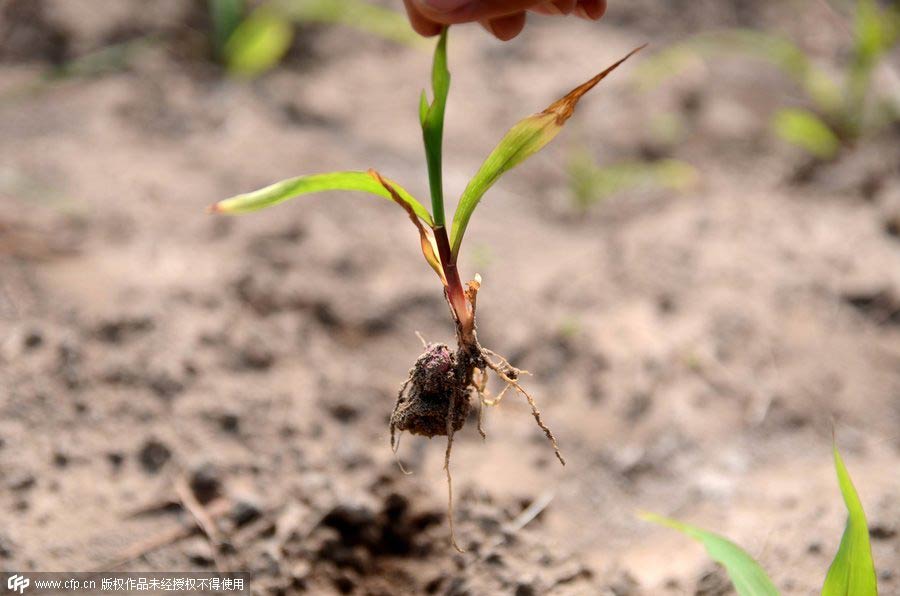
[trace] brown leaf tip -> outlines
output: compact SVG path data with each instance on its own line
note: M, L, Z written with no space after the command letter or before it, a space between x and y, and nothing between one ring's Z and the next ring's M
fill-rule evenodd
M543 113L556 115L556 124L561 125L571 117L578 102L583 96L620 65L636 53L644 48L649 44L645 43L629 52L629 53L586 82L573 89L567 94L549 106Z

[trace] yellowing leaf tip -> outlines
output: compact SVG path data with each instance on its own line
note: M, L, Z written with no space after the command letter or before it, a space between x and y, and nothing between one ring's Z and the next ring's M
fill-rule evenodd
M645 48L649 44L646 43L632 50L626 55L599 73L589 80L573 89L567 94L549 106L543 113L548 114L555 114L557 124L561 125L571 117L578 102L583 96L614 70L636 53Z

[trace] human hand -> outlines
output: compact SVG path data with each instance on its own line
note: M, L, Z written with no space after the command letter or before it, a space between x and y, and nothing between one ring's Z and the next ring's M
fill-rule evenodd
M573 14L587 20L599 20L606 10L606 0L404 0L411 24L418 33L425 36L437 35L445 25L477 21L499 39L505 41L516 37L524 28L526 17L525 10L546 15L564 15Z

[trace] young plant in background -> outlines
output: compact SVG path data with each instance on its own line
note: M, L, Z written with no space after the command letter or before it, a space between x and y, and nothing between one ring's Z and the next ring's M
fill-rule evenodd
M257 76L276 66L288 51L294 39L294 24L317 23L345 25L397 43L416 44L419 40L402 14L359 0L266 0L250 13L244 0L208 0L212 27L212 38L216 58L234 75L244 77Z
M689 164L683 161L674 159L665 159L653 161L625 161L602 166L597 164L586 150L572 152L567 167L570 191L575 208L581 213L588 211L592 206L609 198L614 195L630 190L644 188L655 188L682 192L696 185L699 177L697 171Z
M332 190L365 192L393 201L404 210L417 231L425 260L438 276L455 325L457 345L455 352L445 343L428 343L401 387L390 420L391 446L396 451L398 434L404 431L428 437L446 436L445 469L448 481L450 534L453 545L458 549L453 530L451 477L449 464L454 434L463 427L470 409L470 397L474 391L480 407L498 404L511 387L530 403L533 416L551 444L560 462L565 465L555 438L544 423L533 398L518 382L522 372L501 356L479 345L476 334L476 297L481 284L480 275L463 286L457 264L464 235L472 214L487 191L500 177L548 144L560 131L582 97L637 50L632 52L552 104L544 110L522 120L510 129L486 159L461 195L449 229L445 217L442 172L442 143L445 108L450 85L450 75L447 65L447 32L445 28L436 47L432 73L432 102L423 90L418 115L423 133L432 207L431 212L400 185L375 171L359 172L346 171L292 178L255 191L218 202L211 207L212 212L226 214L247 213L271 206L304 194ZM486 387L490 371L503 381L504 389L492 397ZM480 414L478 430L484 438Z
M822 596L877 596L877 579L870 545L868 525L861 502L836 446L833 450L835 467L842 496L848 511L846 526L837 552L828 570L821 593ZM678 530L703 544L711 558L724 567L736 590L740 596L778 596L779 592L760 565L741 548L723 537L694 526L653 514L643 514L644 519Z
M647 85L654 85L666 78L676 75L697 56L715 58L730 53L755 56L770 62L796 82L806 96L806 106L782 108L774 114L772 124L774 132L785 141L797 146L818 159L826 160L834 158L842 148L851 146L865 135L900 119L900 107L896 97L875 97L872 88L872 77L879 64L900 41L900 4L894 3L881 8L875 0L857 0L855 10L852 48L838 80L814 63L813 59L791 41L779 36L756 30L732 30L698 35L662 51L644 64L641 75Z

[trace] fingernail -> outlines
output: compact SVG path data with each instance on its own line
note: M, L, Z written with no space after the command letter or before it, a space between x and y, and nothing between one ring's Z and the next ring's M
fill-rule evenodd
M419 0L427 7L436 12L442 12L447 13L455 11L471 3L472 0Z
M598 20L604 15L606 7L606 3L599 0L584 0L577 5L583 12L585 18L592 20Z
M556 5L551 2L546 3L540 6L548 12L546 13L557 15L564 15L563 11Z
M583 5L579 4L575 7L574 14L583 19L592 20L585 9Z

